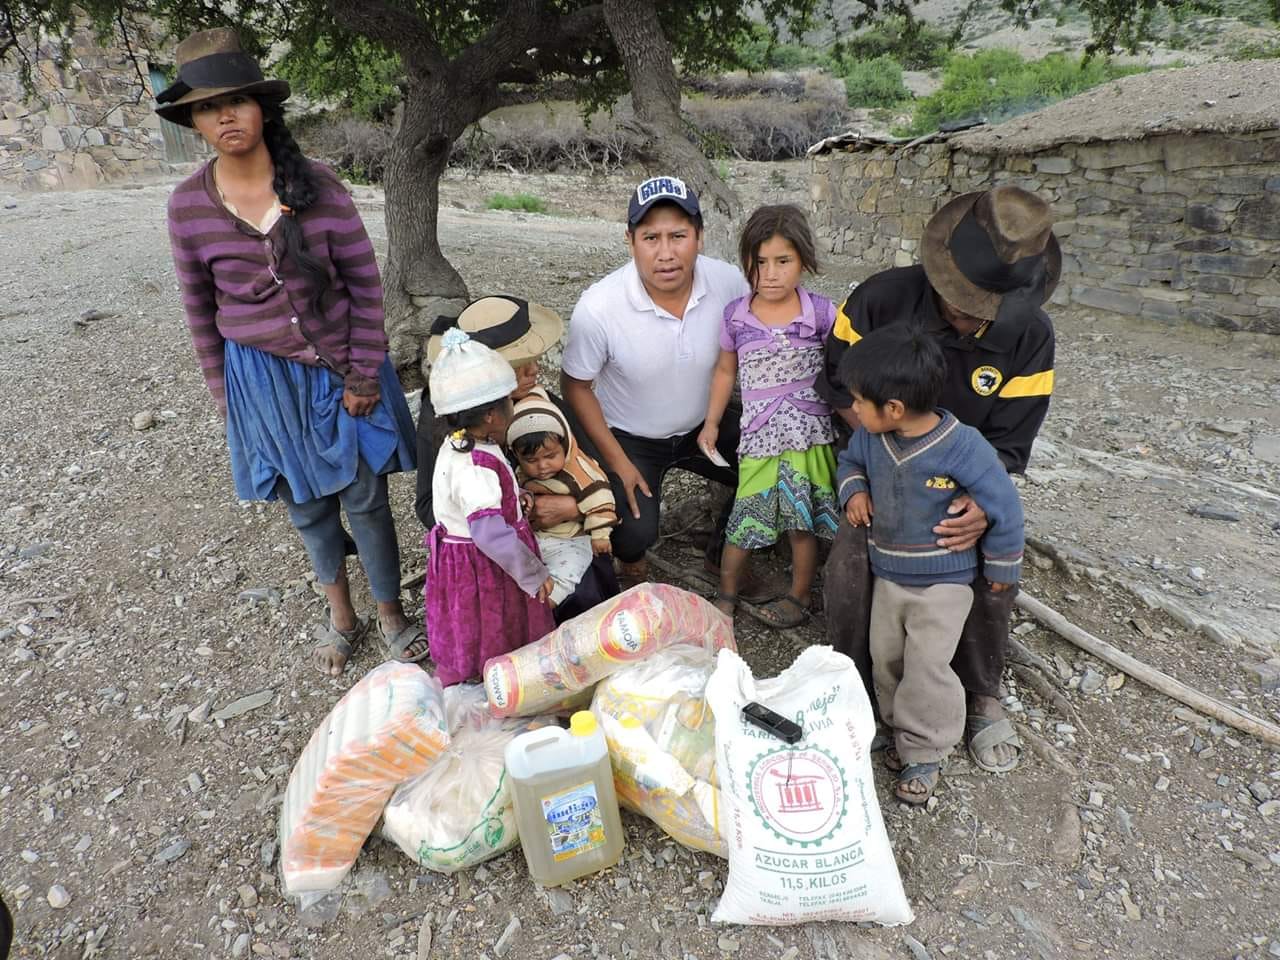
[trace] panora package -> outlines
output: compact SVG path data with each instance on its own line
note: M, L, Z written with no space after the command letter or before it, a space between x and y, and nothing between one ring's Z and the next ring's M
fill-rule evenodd
M644 815L685 846L726 857L728 852L719 832L719 801L716 783L714 719L705 697L705 687L715 665L715 654L698 647L680 645L660 651L646 661L621 670L597 685L592 707L607 737L618 798L625 807Z
M678 644L701 646L710 651L735 647L730 621L704 598L668 584L644 582L562 624L540 641L487 661L484 668L484 683L491 711L496 716L530 716L549 712L578 691L583 691L630 664L644 660L657 651Z
M441 684L417 665L387 662L370 671L349 690L316 729L292 770L282 805L279 824L280 856L285 892L290 895L324 894L336 887L351 868L396 786L425 772L449 744Z
M712 921L726 923L782 925L831 920L876 922L888 926L910 923L913 918L883 823L869 758L875 720L860 677L851 659L828 648L815 646L804 650L791 666L776 678L755 681L748 666L732 651L721 651L705 693L715 715L716 748L722 809L721 826L728 848L729 876ZM803 738L793 746L744 720L742 708L754 701L800 725Z
M407 856L428 869L446 874L477 865L519 844L511 792L504 765L504 749L517 735L544 724L540 719L497 719L490 714L481 684L458 684L444 689L444 699L450 734L450 746L425 773L397 788L384 813L383 835L397 844Z

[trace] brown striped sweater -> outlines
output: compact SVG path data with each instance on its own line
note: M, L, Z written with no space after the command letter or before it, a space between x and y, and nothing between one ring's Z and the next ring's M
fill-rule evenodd
M202 372L219 410L225 415L224 346L226 339L308 365L329 367L344 377L348 386L361 391L375 383L387 349L381 283L373 247L350 195L329 167L312 162L321 193L315 204L297 216L310 253L327 267L331 286L312 307L312 292L296 263L284 256L282 217L265 236L229 212L218 197L212 161L176 187L168 203L169 234L188 325Z
M542 530L538 534L567 539L586 534L594 540L609 540L612 527L618 525L615 500L608 477L596 461L581 449L562 413L543 388L535 387L528 395L515 403L513 420L518 419L523 411L535 411L553 416L561 423L566 441L566 457L564 469L546 481L529 478L522 469L517 471L523 489L535 494L572 495L578 503L579 517Z

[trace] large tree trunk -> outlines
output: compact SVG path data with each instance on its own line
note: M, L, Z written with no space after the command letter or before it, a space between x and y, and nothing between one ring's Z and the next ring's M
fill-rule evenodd
M434 74L413 79L406 94L387 167L385 215L388 233L388 256L383 277L386 294L386 317L392 361L410 383L418 373L426 377L425 344L432 323L440 314L457 314L469 299L466 283L444 255L439 243L439 181L447 166L451 145L472 119L464 115L457 97L450 99L447 74Z
M676 175L690 184L699 196L704 215L707 253L735 262L736 234L743 207L735 192L720 178L697 144L690 140L688 129L680 111L681 97L671 46L662 31L653 0L603 0L604 15L610 33L622 57L631 92L636 129L642 136L641 150L651 171Z

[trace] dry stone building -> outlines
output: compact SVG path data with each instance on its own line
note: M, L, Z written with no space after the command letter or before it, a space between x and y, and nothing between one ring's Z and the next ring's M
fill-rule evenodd
M153 90L165 86L165 63L172 53L159 45L153 51L147 36L130 36L127 46L120 37L104 45L84 23L73 30L65 55L60 39L50 38L24 48L33 62L34 95L23 87L15 61L0 62L0 189L33 190L91 187L100 183L159 174L204 155L204 147L191 132L155 117Z
M1064 271L1054 302L1162 321L1184 320L1214 327L1280 334L1280 60L1212 64L1127 77L1006 123L911 142L870 139L853 134L829 138L812 149L811 195L814 223L827 249L877 266L914 263L919 237L930 214L954 195L1008 181L1036 191L1052 203L1064 252Z

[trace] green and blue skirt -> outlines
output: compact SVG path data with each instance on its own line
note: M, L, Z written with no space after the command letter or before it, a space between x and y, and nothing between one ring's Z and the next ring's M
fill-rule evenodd
M836 457L832 445L822 444L805 451L786 451L778 455L760 458L740 456L738 468L739 482L726 533L728 542L744 549L752 550L770 546L789 530L807 532L828 540L833 539L838 525L839 511L835 495Z

